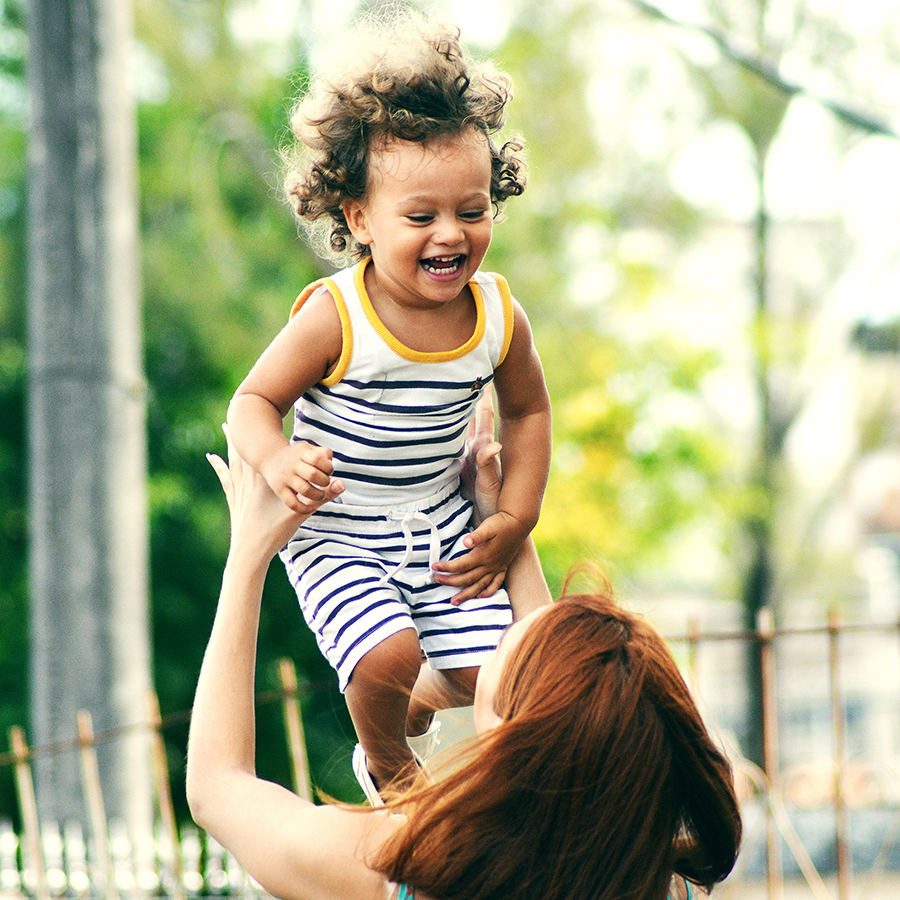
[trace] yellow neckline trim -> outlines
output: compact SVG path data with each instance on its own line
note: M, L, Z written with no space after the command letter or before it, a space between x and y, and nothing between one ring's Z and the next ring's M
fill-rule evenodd
M387 328L378 316L372 305L364 283L364 270L372 258L368 257L359 263L354 274L355 283L366 317L376 332L395 353L408 360L418 362L441 362L461 358L473 350L483 338L485 329L485 314L483 297L480 286L472 279L468 284L472 292L476 308L476 325L470 338L462 345L454 350L432 352L415 350L408 347L395 337Z

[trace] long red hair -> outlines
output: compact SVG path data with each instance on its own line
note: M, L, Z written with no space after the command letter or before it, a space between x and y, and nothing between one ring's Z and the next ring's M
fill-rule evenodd
M494 703L502 722L472 745L467 763L439 782L404 799L406 821L380 850L375 864L393 882L406 882L437 900L662 900L675 873L709 889L728 874L736 862L742 826L728 762L713 743L667 646L652 625L603 594L574 594L555 603L527 630L506 661Z

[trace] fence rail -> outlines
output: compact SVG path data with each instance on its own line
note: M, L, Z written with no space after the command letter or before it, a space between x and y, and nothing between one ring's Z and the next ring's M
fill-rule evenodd
M686 648L685 676L697 688L700 650L720 645L759 646L762 665L764 762L760 768L732 752L745 821L745 844L735 872L725 884L722 893L784 900L787 868L800 874L788 882L791 895L823 900L876 900L900 898L900 759L875 761L848 760L846 686L842 664L842 642L851 634L900 636L900 624L843 624L835 613L821 626L776 629L771 613L763 610L756 631L703 632L693 620L684 633L667 636L671 646ZM88 711L78 712L74 740L30 748L22 728L10 729L10 753L0 754L0 766L14 767L22 834L0 815L0 900L96 897L111 900L134 896L164 896L179 900L200 896L262 897L265 893L210 836L193 827L177 828L163 738L164 729L187 720L187 712L162 719L155 693L148 695L146 722L95 734ZM788 638L817 635L825 639L832 754L782 768L779 728L778 645ZM127 834L123 822L105 816L96 752L98 744L120 739L138 729L149 733L158 817L155 834L136 840ZM74 750L79 753L89 834L77 823L39 822L30 764L37 758ZM257 701L281 703L294 791L309 799L312 795L295 668L289 659L279 664L281 691L257 697ZM875 848L868 865L854 876L854 829L871 831L874 821L876 833L867 843ZM814 856L822 856L822 821L830 822L823 841L830 844L831 871L824 878ZM900 683L892 699L895 731L900 737ZM805 831L815 831L815 848ZM900 639L895 647L900 661Z

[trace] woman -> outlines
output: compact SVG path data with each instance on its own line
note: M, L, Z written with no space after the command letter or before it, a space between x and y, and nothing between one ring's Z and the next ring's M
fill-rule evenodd
M257 629L263 585L269 562L302 521L273 494L263 479L235 454L229 440L229 463L209 457L226 491L233 531L216 617L199 678L189 740L187 787L192 814L269 892L289 900L558 900L666 900L686 900L691 882L708 889L732 870L742 830L728 763L712 743L665 643L647 622L616 605L606 593L572 595L550 605L533 543L527 542L509 571L507 584L515 611L537 606L509 627L495 653L481 668L474 702L478 739L467 752L466 763L437 784L421 786L378 810L312 805L283 788L256 777L254 761L254 679ZM490 447L479 457L480 473L492 454Z

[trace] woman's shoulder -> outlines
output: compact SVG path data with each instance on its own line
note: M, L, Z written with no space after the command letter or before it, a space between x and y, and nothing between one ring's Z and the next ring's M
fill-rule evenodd
M701 890L696 886L679 875L674 875L671 882L668 895L668 900L701 900L705 892Z

